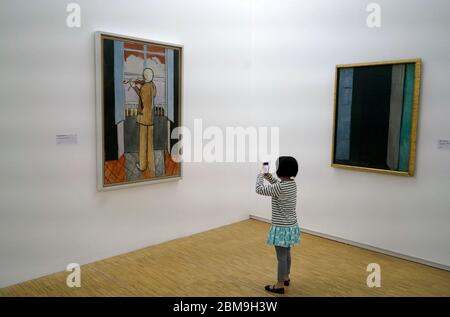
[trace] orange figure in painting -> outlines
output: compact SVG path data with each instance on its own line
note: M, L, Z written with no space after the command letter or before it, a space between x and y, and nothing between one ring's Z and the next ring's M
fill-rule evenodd
M150 177L155 177L155 167L153 145L153 120L154 98L156 95L156 87L153 81L154 74L151 68L145 68L143 72L144 81L136 81L130 82L130 84L139 97L139 108L137 120L139 127L139 158L138 169L142 172L148 171L147 175Z

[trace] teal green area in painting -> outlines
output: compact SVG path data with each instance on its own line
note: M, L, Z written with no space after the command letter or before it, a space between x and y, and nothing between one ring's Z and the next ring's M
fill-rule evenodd
M413 100L414 96L414 86L415 68L415 64L406 64L404 86L403 109L401 126L400 137L399 163L398 168L399 171L408 172L409 167L410 149L410 140L412 121Z

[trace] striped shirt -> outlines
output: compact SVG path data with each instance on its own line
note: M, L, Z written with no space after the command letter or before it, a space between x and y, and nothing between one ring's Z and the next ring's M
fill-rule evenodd
M296 205L297 195L297 188L295 180L283 181L276 180L271 174L258 174L256 182L256 191L258 194L272 197L272 224L278 226L292 226L297 225ZM264 184L264 179L265 179L271 184Z

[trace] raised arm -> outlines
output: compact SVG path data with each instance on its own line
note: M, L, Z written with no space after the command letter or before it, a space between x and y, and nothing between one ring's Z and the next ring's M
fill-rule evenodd
M136 86L132 86L133 89L140 98L140 89Z
M271 173L265 173L264 175L264 179L266 179L270 184L274 184L279 182L279 180L278 180L274 177L273 176Z
M281 193L280 184L279 182L273 183L275 184L265 185L264 182L264 178L263 174L258 174L256 182L256 193L267 196L278 197Z

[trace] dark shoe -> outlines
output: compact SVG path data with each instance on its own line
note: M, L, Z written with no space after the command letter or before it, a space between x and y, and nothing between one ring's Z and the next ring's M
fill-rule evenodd
M287 286L291 285L290 284L290 279L286 280L288 281L284 281L284 285Z
M266 285L265 287L265 291L266 289L267 291L279 294L284 294L284 288L275 288L275 285L271 286L272 285Z

